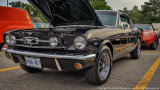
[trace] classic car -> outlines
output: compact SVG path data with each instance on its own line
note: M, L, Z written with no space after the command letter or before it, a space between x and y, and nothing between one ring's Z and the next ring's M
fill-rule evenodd
M1 12L0 17L0 50L1 50L4 44L3 37L3 35L6 31L18 29L33 29L32 21L31 20L29 15L26 10L16 8L8 7L0 6L0 14Z
M42 29L26 30L24 29L16 31L12 31L6 32L4 36L6 44L10 45L6 51L6 57L12 60L16 63L19 63L22 69L28 72L33 73L38 72L46 68L55 69L61 71L73 71L84 70L86 78L89 82L98 85L100 85L106 82L110 74L111 70L112 62L130 53L132 59L138 59L140 55L141 51L141 35L139 34L139 30L133 28L132 20L126 15L122 13L115 11L100 10L94 11L91 6L88 0L28 0L33 6L43 14L48 21L52 24L54 28Z
M143 29L142 42L142 44L140 45L144 46L148 46L151 48L149 49L156 50L158 45L159 45L159 37L158 30L157 30L150 24L135 24L134 26L137 28L139 28Z

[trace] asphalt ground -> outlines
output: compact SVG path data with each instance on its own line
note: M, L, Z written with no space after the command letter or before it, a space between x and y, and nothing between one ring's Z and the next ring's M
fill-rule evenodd
M142 48L142 51L140 59L136 60L130 58L130 55L126 55L126 56L120 59L113 62L112 70L109 78L105 84L100 86L94 85L91 84L87 82L84 76L84 72L83 71L73 72L60 72L49 69L45 69L41 72L37 73L28 73L22 70L19 66L19 64L15 64L10 60L5 57L4 52L0 52L0 90L121 90L131 90L136 89L143 90L141 89L156 90L160 90L160 56L160 45L159 45L157 50L150 50L147 48Z

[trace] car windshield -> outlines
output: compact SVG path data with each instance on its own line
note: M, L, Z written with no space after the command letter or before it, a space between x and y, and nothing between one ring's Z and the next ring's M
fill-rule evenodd
M152 26L148 25L133 25L137 28L140 28L146 30L153 30Z
M48 23L33 23L34 28L49 28L53 28L53 26L50 27L50 24Z
M117 13L116 12L102 11L96 11L97 14L103 25L108 26L116 26L117 18Z

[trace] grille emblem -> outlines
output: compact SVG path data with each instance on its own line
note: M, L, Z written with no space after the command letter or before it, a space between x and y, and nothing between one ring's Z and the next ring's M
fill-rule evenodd
M24 37L23 40L24 43L27 44L38 44L38 38L32 37Z

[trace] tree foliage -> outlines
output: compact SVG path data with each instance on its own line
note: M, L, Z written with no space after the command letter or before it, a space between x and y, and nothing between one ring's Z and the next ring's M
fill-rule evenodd
M47 21L35 8L30 4L24 3L20 1L14 2L15 1L9 3L9 5L11 5L13 7L24 9L30 14L30 16L34 17L38 17L42 19L41 20L44 22L48 22ZM35 22L36 22L36 21L35 20Z
M138 6L134 6L132 10L128 10L126 6L123 10L119 10L119 11L129 15L134 23L143 23L145 24L156 23L160 22L160 1L158 0L149 0L149 2L144 2L146 3L142 6L142 10L139 10ZM47 20L34 8L31 4L27 4L20 1L14 2L14 1L10 3L9 4L13 7L21 8L27 10L27 12L31 15L29 16L35 17L39 17L43 20L41 21L47 22ZM106 0L89 0L89 1L91 4L93 8L93 9L98 10L111 10L113 9L109 6L107 4Z
M110 6L108 6L106 1L104 0L89 0L89 1L91 4L93 9L96 10L112 10Z
M143 19L142 22L145 23L150 23L154 22L155 23L160 22L160 1L158 0L150 0L150 2L145 2L145 5L142 6L142 15Z
M140 18L141 16L141 12L138 8L138 6L134 6L132 10L128 10L126 6L123 10L119 10L119 11L128 15L129 15L133 22L134 23L140 23L141 22Z
M119 11L129 15L132 19L134 23L138 23L147 24L156 23L160 22L160 1L158 0L149 0L149 2L144 2L146 3L142 6L142 10L140 10L139 11L138 6L134 6L132 10L127 10L126 6L123 10L119 10Z

